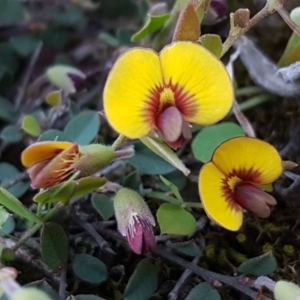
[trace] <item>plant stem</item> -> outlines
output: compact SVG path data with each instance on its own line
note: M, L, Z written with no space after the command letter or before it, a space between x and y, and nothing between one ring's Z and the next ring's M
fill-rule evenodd
M114 142L112 146L112 148L113 150L117 150L127 139L128 138L120 134L116 140Z
M274 13L268 10L267 6L266 6L260 11L252 18L250 20L247 27L243 28L240 28L240 29L236 34L232 35L233 30L231 30L228 37L223 44L223 47L221 57L230 49L235 42L237 40L243 35L251 28L264 18L272 13ZM236 29L236 27L233 27L233 29Z
M12 250L15 251L20 247L33 235L41 228L43 224L35 224L35 225L27 230L24 234L13 247ZM48 211L48 213L42 218L43 222L45 222L52 218L64 205L63 205L59 203L58 204Z

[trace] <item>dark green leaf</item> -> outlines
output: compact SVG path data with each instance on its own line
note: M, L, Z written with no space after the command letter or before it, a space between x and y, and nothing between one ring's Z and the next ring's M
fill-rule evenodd
M253 258L250 259L246 261L239 266L238 271L245 274L249 274L257 276L261 276L268 275L272 274L277 268L277 264L276 260L271 251L260 256Z
M5 163L0 163L0 181L2 186L4 186L13 180L17 179L21 174L19 170L13 165L3 162ZM28 189L30 185L29 181L27 180L25 181L20 181L18 182L8 189L8 191L18 198L22 196Z
M12 215L6 220L6 221L3 225L1 229L0 230L1 234L6 235L8 235L12 233L13 232L14 232L16 225L15 221Z
M5 127L4 127L2 131L1 132L1 137L5 142L10 143L15 143L21 141L22 137L22 133L19 127L15 125L9 125Z
M165 174L169 173L175 169L173 166L157 155L140 142L136 142L135 145L135 155L131 158L128 160L136 169L142 173L148 174L150 175Z
M220 144L229 139L240 136L246 136L242 128L236 124L228 122L224 122L219 124L206 127L199 132L195 137L192 142L192 151L195 157L202 162L206 162L210 161L213 154L215 150Z
M18 115L14 108L13 104L6 99L0 96L0 118L6 121L13 122L17 121ZM1 82L1 78L0 80Z
M108 275L106 267L104 263L100 260L95 257L92 256L87 254L77 254L74 261L73 266L73 270L77 277L82 280L89 283L94 284L99 284L103 282L107 279Z
M138 42L139 41L148 35L152 34L153 33L162 28L166 22L170 17L170 15L169 14L165 14L163 15L159 15L153 16L149 15L146 23L142 29L133 35L131 40L134 42Z
M48 266L53 270L57 270L61 265L66 263L68 258L68 239L64 230L59 224L53 222L49 222L44 225L41 234L41 252L43 259Z
M68 30L64 28L57 26L49 26L46 30L43 31L39 34L39 38L44 42L44 46L47 47L51 47L60 48L64 47L67 41L69 34Z
M185 187L186 183L186 178L182 172L178 170L174 170L174 171L164 175L164 177L176 186L179 191L183 189ZM157 185L160 186L158 187L164 191L169 191L169 189L164 183L160 182L159 181Z
M0 43L0 66L2 66L6 68L6 69L10 71L14 74L18 71L19 65L19 61L18 57L13 48L9 43ZM0 2L0 4L2 0L1 0ZM16 3L18 2L16 1L15 1ZM0 10L1 12L1 7ZM11 0L7 0L9 1Z
M102 217L105 220L107 220L114 215L114 209L113 204L111 200L108 196L101 194L93 194L92 197L92 204L93 206L96 210Z
M179 170L183 172L183 174L187 176L190 172L190 170L186 168L186 167L177 155L169 146L159 139L149 136L145 136L140 139L143 143L157 155L161 157L169 163ZM161 176L164 173L160 173Z
M141 179L140 175L137 171L133 171L124 178L122 186L135 190L138 190L141 183Z
M103 177L86 177L80 179L76 182L76 186L72 198L80 197L81 196L90 193L103 186L107 181L107 179Z
M105 300L104 298L93 295L76 295L74 298L74 300Z
M116 34L119 45L123 45L128 46L133 45L131 38L134 33L134 31L130 29L126 28L120 28L117 30L117 34Z
M178 253L181 254L192 257L201 256L202 256L202 252L199 248L197 244L193 241L182 242L176 243L172 243L168 241L167 244L168 247Z
M53 23L56 25L66 27L75 27L84 25L86 23L86 19L81 9L77 6L71 4L66 6L65 10L60 12L56 12L53 17Z
M106 32L101 32L98 37L101 40L105 42L111 46L113 47L117 47L119 44L118 40L112 35Z
M0 23L2 23L8 25L12 25L15 23L21 22L24 18L25 14L24 13L24 4L20 1L5 0L1 0L0 3Z
M162 234L187 235L193 233L196 228L196 221L193 215L184 209L177 205L170 203L163 203L157 211L157 218Z
M59 130L54 129L50 129L41 134L39 138L38 137L38 141L68 141L72 142L72 139L65 133Z
M81 113L73 118L71 120L67 125L65 128L64 132L68 137L73 139L73 141L81 145L86 145L88 144L95 139L96 136L100 127L100 119L98 113L93 111L86 111Z
M146 258L140 261L130 279L126 287L124 294L124 300L148 300L155 292L158 286L158 267L151 262L151 259Z
M21 35L19 36L14 36L10 38L10 42L12 46L19 55L23 56L27 56L33 52L36 48L39 42L39 40L30 35Z
M213 288L212 287L209 283L204 282L199 284L192 289L188 295L185 300L200 300L198 299L205 300L221 300L221 297L217 290Z
M2 187L0 187L0 204L4 206L5 208L19 216L27 219L33 222L41 224L42 222L37 216L30 211L14 196Z

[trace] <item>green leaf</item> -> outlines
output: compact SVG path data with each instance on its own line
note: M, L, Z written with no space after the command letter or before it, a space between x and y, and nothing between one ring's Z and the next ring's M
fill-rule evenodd
M10 38L10 42L12 46L18 54L25 57L34 52L34 51L37 47L39 42L39 40L30 35L27 34L25 35L14 36Z
M140 261L130 279L126 287L124 294L124 300L148 300L155 292L158 286L158 267L153 264L149 258L146 258Z
M41 132L41 128L37 120L34 116L30 115L26 115L23 119L21 128L27 133L35 137L39 136Z
M54 14L53 19L53 23L56 25L63 27L72 27L83 26L86 22L87 21L83 13L83 12L78 6L70 4L66 6L64 11L59 11Z
M1 96L0 97L0 118L6 121L13 122L14 122L17 120L18 116L17 112L16 112L14 107L13 104L6 99ZM1 77L0 80L1 82Z
M163 27L166 22L170 17L170 14L165 14L161 15L154 15L156 16L149 15L146 23L142 29L133 35L131 39L133 42L137 42L139 41L148 35L149 35L157 31Z
M16 143L22 140L22 133L19 127L15 125L7 125L9 126L5 126L1 132L1 137L5 142L10 143Z
M118 40L112 35L106 32L101 32L98 37L101 40L105 42L111 46L113 47L117 47L119 44Z
M12 233L13 232L14 232L16 225L15 221L12 215L6 220L6 221L3 225L1 229L0 230L1 234L4 235L8 235Z
M0 206L0 226L1 228L8 219L10 215L3 206Z
M221 300L221 297L217 290L213 288L212 287L209 283L204 282L197 285L193 288L185 299L186 300L197 300L201 299L202 300Z
M170 203L163 203L157 211L157 218L162 234L186 235L193 233L196 228L196 221L193 215L184 209L177 205Z
M77 277L82 280L89 283L94 284L99 284L103 282L107 279L108 275L106 267L104 263L100 260L95 257L92 256L87 254L77 254L73 263L73 270Z
M191 145L194 156L199 160L203 162L207 162L210 161L215 150L220 144L229 139L240 136L245 136L243 129L235 123L228 122L224 122L216 125L207 126L198 133L193 140Z
M183 189L186 185L186 178L182 172L178 170L175 170L163 176L169 181L174 184L179 191ZM169 189L166 185L161 182L158 182L157 184L161 190L165 191L169 191Z
M44 261L51 269L56 270L62 265L66 263L68 258L68 239L64 230L61 225L53 222L49 222L44 224L41 234L41 251L42 257Z
M200 41L203 47L204 47L210 51L212 53L218 58L220 58L222 54L222 41L220 36L215 34L205 34L200 37Z
M173 243L169 241L168 240L167 245L168 247L174 251L180 254L181 254L192 257L201 256L202 256L202 252L199 248L197 244L193 241L189 241L183 242Z
M72 198L74 198L90 193L99 188L103 186L107 181L107 179L103 177L84 177L86 178L82 178L77 181L76 184L75 190L73 195Z
M109 197L105 195L101 194L97 194L93 193L91 201L92 201L92 204L96 211L101 215L104 220L107 220L114 215L114 210L113 203Z
M97 134L100 127L100 119L98 113L93 111L86 111L81 113L73 118L71 120L66 126L64 132L66 135L73 139L73 141L81 145L86 145L93 141L95 138Z
M104 298L93 295L76 295L74 298L74 300L105 300Z
M141 183L141 177L139 173L135 170L127 175L124 179L122 185L124 187L126 187L134 190L138 190Z
M140 139L143 143L157 155L161 157L176 168L181 171L187 176L190 172L182 162L174 151L166 144L162 141L156 138L149 136L147 136ZM160 175L165 175L162 173L160 173ZM170 171L168 173L172 171L170 169Z
M71 138L65 133L59 130L54 129L50 129L41 134L39 138L38 137L38 141L68 141L73 142L72 138Z
M23 285L26 287L33 287L44 292L52 299L58 299L59 297L57 292L49 285L45 279L44 280L40 280L28 283L29 284Z
M5 208L19 216L27 219L33 222L40 224L42 224L42 221L34 214L30 211L14 196L2 187L0 187L0 204L4 206Z
M63 203L67 201L71 200L72 197L76 186L76 183L73 181L64 185L64 187L55 187L51 189L43 190L34 196L33 201L41 203L46 203L61 202Z
M22 21L23 20L25 15L24 12L24 4L20 1L5 0L1 0L0 3L0 23L2 23L8 25L13 25L14 23L18 23Z
M66 43L69 36L69 32L68 29L60 27L54 25L52 26L50 25L47 29L43 31L39 34L39 38L44 42L44 47L47 47L60 48L64 47Z
M283 54L278 63L280 67L287 66L295 62L300 60L300 38L298 34L294 33L293 33L290 38L286 46L286 48ZM292 10L290 16L293 22L294 21L299 27L300 25L300 7L296 7L296 8Z
M244 262L239 266L238 271L245 274L249 274L257 276L261 276L268 275L272 274L277 268L277 264L276 260L271 251L260 256L253 258L250 259Z
M62 91L60 90L56 91L54 91L47 94L45 101L48 104L54 107L59 107L61 105L62 99Z
M178 200L182 203L183 203L183 200L177 187L171 182L164 177L160 175L159 178L160 176L160 178L163 182L172 192Z
M166 174L174 170L174 167L145 146L140 142L135 142L134 147L135 145L135 155L132 157L128 159L129 163L135 167L136 169L142 173L151 175Z
M16 74L19 68L19 59L16 53L10 43L6 42L8 43L0 43L0 66L2 66L6 68L6 69L10 71L14 74ZM1 12L1 7L0 10ZM1 3L2 0L0 2ZM0 22L1 24L1 20Z
M116 35L118 42L120 46L124 45L125 46L130 46L134 45L132 41L131 42L131 38L134 33L135 32L131 29L127 28L121 28L117 29Z
M0 163L0 182L2 186L4 186L13 180L14 180L20 176L22 176L20 172L15 166L5 162L4 163ZM20 181L8 189L8 191L16 197L18 198L22 196L28 189L30 185L30 183L27 179L26 181Z

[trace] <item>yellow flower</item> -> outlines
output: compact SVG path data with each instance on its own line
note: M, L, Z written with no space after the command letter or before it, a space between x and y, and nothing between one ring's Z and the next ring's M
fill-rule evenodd
M200 171L199 180L199 192L205 210L209 217L217 223L227 229L235 231L241 227L243 219L243 209L248 210L263 218L269 217L272 207L276 204L276 200L260 188L264 185L272 184L281 174L283 170L281 157L275 148L269 144L258 139L247 137L238 137L229 140L220 145L215 151L211 161L205 164Z
M222 119L231 108L233 100L233 91L231 81L222 63L203 47L197 44L189 42L176 42L164 48L159 54L150 49L134 48L126 52L117 60L108 77L104 90L104 109L109 122L116 131L130 138L140 138L148 134L153 130L159 133L169 145L176 148L181 145L187 139L191 138L191 133L189 123L204 125L212 124Z

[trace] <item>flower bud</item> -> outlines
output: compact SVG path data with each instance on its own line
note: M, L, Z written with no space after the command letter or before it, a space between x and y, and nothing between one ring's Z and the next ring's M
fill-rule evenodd
M39 300L52 300L46 293L36 288L22 288L16 292L11 299L12 300L34 300L32 299Z
M37 188L51 188L67 180L79 170L78 178L90 176L110 164L116 157L115 152L111 147L98 144L93 144L86 146L81 146L68 142L47 142L38 142L27 147L23 152L21 158L23 165L28 168L28 172L31 180L32 187Z
M204 17L202 24L205 25L213 25L218 23L227 18L228 18L228 5L227 0L212 0L209 8L207 12Z
M85 85L85 83L86 75L81 71L73 67L61 65L56 65L47 69L46 74L50 82L56 86L63 89L63 90L69 94L74 93L83 89Z
M115 214L118 226L118 229L121 234L126 237L131 248L134 253L139 254L146 253L152 250L155 246L155 238L152 227L155 226L155 221L149 208L143 198L136 192L132 190L125 188L121 188L117 193L114 199L114 204Z
M300 298L300 287L293 283L286 281L279 280L275 285L274 291L274 295L276 300L299 300Z
M233 14L234 22L234 23L237 27L242 28L246 28L248 26L250 19L250 10L248 9L239 9Z

